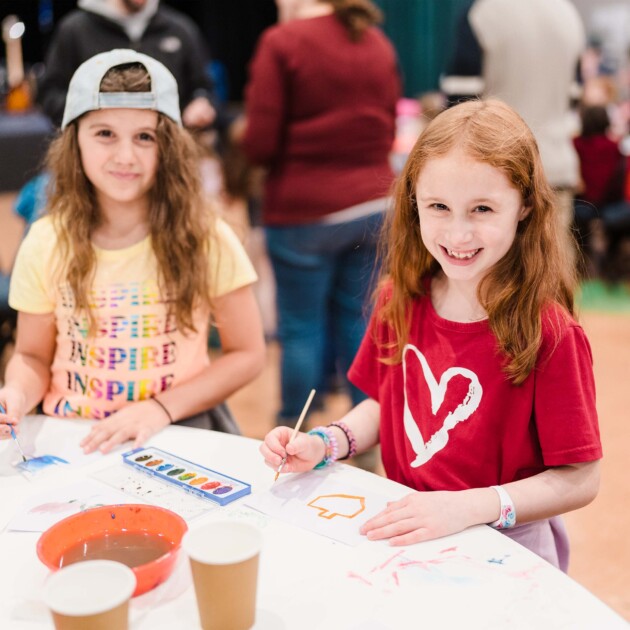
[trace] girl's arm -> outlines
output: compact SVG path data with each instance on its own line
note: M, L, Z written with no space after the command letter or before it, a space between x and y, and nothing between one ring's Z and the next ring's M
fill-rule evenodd
M301 433L297 434L295 439L289 444L293 429L288 427L277 427L267 434L260 449L266 464L274 469L278 468L283 458L287 455L287 460L281 472L301 472L310 470L325 458L325 445L321 437ZM362 452L377 444L379 437L380 409L379 403L372 399L367 399L355 407L342 419L355 436L357 443L357 453ZM343 431L337 427L330 427L337 437L340 458L347 455L349 446L347 439Z
M222 354L207 368L194 378L176 387L166 391L159 396L160 400L168 409L175 420L182 419L213 407L227 399L230 395L255 378L263 369L266 359L266 350L262 323L259 309L251 286L247 285L215 300L215 318L217 329L221 342Z
M458 491L415 492L398 501L393 502L381 513L364 524L360 531L371 540L390 539L391 545L406 545L455 533L474 525L494 522L499 518L500 502L497 492L491 487ZM547 518L582 507L595 499L599 486L599 460L551 468L530 478L508 483L503 486L510 496L515 507L517 524Z
M15 349L6 369L4 386L0 391L0 401L6 409L7 414L0 414L0 423L17 424L25 414L39 403L48 389L51 377L50 368L54 356L57 332L54 314L34 314L19 312L18 317ZM2 427L0 438L6 438L10 433L7 427Z
M266 357L263 329L259 311L252 288L248 285L215 299L215 318L221 341L222 354L200 373L188 381L159 394L159 400L168 411L171 417L152 400L140 401L122 409L93 427L92 432L80 443L87 454L99 448L103 452L107 452L117 445L131 439L135 440L134 447L138 446L170 423L171 419L175 421L189 417L216 406L258 375L264 366Z

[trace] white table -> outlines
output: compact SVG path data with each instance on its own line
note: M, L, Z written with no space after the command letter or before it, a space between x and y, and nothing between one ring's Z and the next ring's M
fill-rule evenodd
M487 526L479 526L453 536L404 548L366 541L353 548L251 510L240 499L229 505L212 510L189 523L192 528L208 520L227 517L253 522L263 528L264 544L260 566L256 629L397 630L408 628L483 628L589 629L629 628L625 621L580 585L527 550ZM10 440L0 444L0 569L0 630L52 629L52 623L41 601L41 589L48 572L36 556L35 547L39 534L7 531L6 524L27 496L72 483L121 461L120 451L97 459L81 467L56 467L51 473L31 481L16 473L9 462L15 461L15 447ZM256 440L213 432L174 426L157 435L149 444L253 484L253 493L269 488L274 473L263 464ZM199 625L188 564L183 556L169 581L132 602L131 630L195 630ZM78 439L88 431L90 422L49 419L28 424L26 419L21 440L26 451L53 453L59 449L60 434L67 441L69 432ZM353 467L336 463L335 474L342 474L346 482L396 499L409 492L408 488Z

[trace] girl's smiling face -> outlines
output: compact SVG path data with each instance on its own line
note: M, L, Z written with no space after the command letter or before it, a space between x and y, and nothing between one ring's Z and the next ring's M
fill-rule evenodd
M84 172L94 187L100 207L105 209L112 204L133 206L148 205L149 192L154 185L158 164L158 151L156 131L158 119L157 112L150 110L122 108L113 108L89 112L79 121L78 134L78 141Z
M486 163L473 159L462 150L456 147L443 156L428 160L421 172L416 183L416 198L419 216L421 234L424 245L440 265L448 282L471 283L475 287L486 274L509 250L514 240L518 224L527 214L520 192L514 187L502 171Z

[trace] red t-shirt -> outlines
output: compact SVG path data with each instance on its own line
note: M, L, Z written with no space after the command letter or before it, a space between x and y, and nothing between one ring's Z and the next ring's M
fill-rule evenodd
M549 467L598 460L602 455L597 419L591 350L582 328L558 308L551 309L544 319L542 344L536 366L521 386L512 385L502 370L506 358L497 354L497 344L487 321L462 323L444 320L435 311L428 295L414 301L410 334L401 365L386 365L377 359L387 351L376 345L374 338L387 342L394 339L392 329L379 321L377 308L349 374L352 382L380 404L380 437L383 462L388 477L417 490L456 490L502 484L536 475Z

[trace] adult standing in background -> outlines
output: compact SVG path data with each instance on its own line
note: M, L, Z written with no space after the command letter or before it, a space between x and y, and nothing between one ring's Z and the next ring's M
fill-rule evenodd
M395 106L400 93L398 67L393 45L375 25L381 21L381 12L368 0L276 0L281 22L263 33L251 64L249 82L246 88L246 125L242 140L245 153L252 162L268 167L262 210L268 249L277 285L278 331L282 347L280 424L294 424L311 388L317 388L324 372L325 352L329 337L344 376L359 346L366 324L366 307L376 256L376 242L393 177L388 159L395 132ZM350 387L354 405L365 397L357 388Z
M56 29L45 59L45 73L38 90L40 102L44 111L58 127L61 122L69 81L79 65L96 54L117 48L133 49L150 56L163 63L175 77L178 83L183 123L189 127L205 127L214 123L217 113L212 84L205 67L208 59L200 31L189 17L171 8L159 5L159 0L78 0L78 8L62 18Z
M467 97L478 96L498 98L512 106L524 119L535 135L547 178L558 194L561 219L568 228L572 220L572 195L579 181L579 161L571 139L577 130L569 107L580 57L586 43L584 27L577 9L569 0L475 0L460 20L453 57L442 82L442 88L452 103Z

